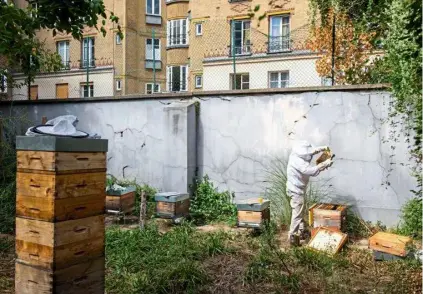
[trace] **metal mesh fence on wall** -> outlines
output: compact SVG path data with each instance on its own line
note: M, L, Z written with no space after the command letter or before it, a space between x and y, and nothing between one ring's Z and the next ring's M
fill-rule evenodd
M333 35L333 27L321 28L313 28L307 23L292 22L288 15L276 15L260 21L256 19L199 18L171 20L159 26L147 26L140 30L124 30L124 40L112 32L104 37L87 38L83 41L69 40L47 43L51 50L61 54L63 62L63 69L57 72L38 74L32 83L6 91L15 99L42 99L119 96L124 95L141 95L165 92L239 90L294 87L329 86L333 84L362 83L361 76L365 74L366 62L377 55L366 46L358 48L353 39L347 39L352 29L345 20L336 24L336 31ZM349 67L359 68L352 74L357 77L348 79ZM23 80L24 76L16 75L16 81Z

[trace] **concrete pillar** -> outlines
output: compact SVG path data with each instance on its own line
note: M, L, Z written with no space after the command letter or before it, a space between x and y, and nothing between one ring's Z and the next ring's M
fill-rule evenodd
M196 102L176 102L169 105L164 108L165 117L164 130L165 146L163 180L163 184L164 190L169 192L190 193L190 187L196 175L197 163L197 125Z

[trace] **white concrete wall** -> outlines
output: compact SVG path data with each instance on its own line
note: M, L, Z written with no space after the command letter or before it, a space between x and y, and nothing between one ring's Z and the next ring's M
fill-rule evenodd
M30 85L38 85L38 93L39 99L56 99L56 84L67 83L69 84L69 98L81 98L81 83L86 82L86 71L80 70L72 70L55 73L56 74L40 75ZM106 97L114 95L114 79L113 68L107 68L105 69L94 69L89 72L89 81L93 83L94 87L94 97ZM20 88L14 88L12 96L14 100L28 100L28 94L27 85ZM17 77L16 82L19 83L20 81Z
M382 124L380 120L387 117L390 94L386 92L361 90L352 92L344 91L294 93L288 94L261 94L237 96L226 95L201 97L197 144L199 174L210 176L220 190L232 190L238 199L262 195L267 187L266 172L275 156L287 160L294 139L305 139L317 145L329 145L337 156L332 168L320 176L319 180L329 180L331 187L331 197L356 207L363 218L372 221L380 220L388 225L394 225L398 220L400 208L411 195L410 190L416 186L414 180L410 175L407 145L402 137L391 150L391 144L382 142L389 136L390 124ZM164 107L180 100L161 100L157 98L148 100L107 101L101 102L41 103L13 104L12 112L28 118L34 124L39 124L43 115L49 118L65 114L76 114L79 118L79 128L92 133L96 133L109 140L108 172L120 178L136 179L140 183L147 183L159 189L169 186L164 175L171 169L188 170L185 161L167 156L175 146L170 146L166 137L171 130L166 122ZM8 114L10 109L0 103L0 113ZM185 131L178 139L186 141ZM173 152L174 157L179 155Z
M237 60L236 65L236 73L249 73L250 77L250 89L263 89L269 87L269 72L278 71L289 71L290 87L315 86L321 86L321 79L316 70L315 57L306 57L308 58L294 59L276 59L272 60L264 59L250 60L247 62L244 60ZM230 76L233 72L233 65L230 63L219 63L205 63L203 70L203 88L205 91L216 90L230 90Z

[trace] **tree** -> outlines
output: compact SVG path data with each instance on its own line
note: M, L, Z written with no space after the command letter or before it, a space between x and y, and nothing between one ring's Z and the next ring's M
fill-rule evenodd
M355 84L366 83L368 80L368 68L370 65L369 58L374 48L372 41L376 32L356 32L354 25L347 13L339 13L335 14L332 8L325 17L325 20L321 26L313 26L311 30L311 35L309 39L306 43L306 47L311 50L318 53L320 57L316 62L316 70L321 77L332 77L332 65L334 72L334 80L336 84ZM333 31L335 29L335 35L333 39Z
M67 1L59 0L30 0L27 8L23 9L18 7L11 3L0 1L0 55L2 59L0 66L0 76L6 76L8 84L13 86L13 76L7 68L22 72L27 78L26 82L30 82L34 78L35 74L41 70L48 71L52 71L60 69L61 65L60 58L57 54L45 50L43 45L36 37L37 30L44 29L52 29L54 35L58 32L70 34L77 39L81 39L84 27L95 27L105 35L106 33L105 25L107 19L113 23L118 24L118 18L111 12L107 12L102 0L71 0ZM117 25L118 33L121 34L119 25ZM98 25L101 18L101 26Z

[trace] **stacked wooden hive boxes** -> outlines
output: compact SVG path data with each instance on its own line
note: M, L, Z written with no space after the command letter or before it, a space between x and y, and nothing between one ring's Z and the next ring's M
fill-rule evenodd
M324 203L318 203L309 208L309 223L312 228L312 235L314 235L320 227L323 227L339 231L344 231L346 226L346 220L347 206L343 205L332 204Z
M105 228L104 220L107 140L63 138L45 136L41 137L17 137L17 190L16 219L16 250L17 256L16 265L15 288L16 293L104 293L104 238Z

